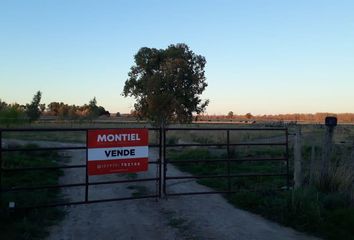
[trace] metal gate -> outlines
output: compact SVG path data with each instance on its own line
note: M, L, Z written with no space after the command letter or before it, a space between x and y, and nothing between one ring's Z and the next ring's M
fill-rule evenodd
M116 174L93 176L88 176L87 143L88 131L93 129L84 128L80 129L66 128L41 128L39 129L0 129L0 191L1 207L20 208L49 207L84 204L146 198L161 198L161 192L161 144L162 135L159 128L150 128L149 133L155 141L148 146L155 152L156 158L148 160L149 172L140 174ZM34 165L30 163L26 164L19 164L16 158L20 157L24 159L43 155L47 157L52 157L57 159L46 159L45 164ZM35 141L41 133L42 137L61 141L67 136L75 135L73 140L78 140L82 143L68 143ZM47 174L48 178L44 182L39 182L38 176ZM54 154L44 155L52 152L61 154L58 158ZM53 177L59 181L47 181ZM65 174L69 179L59 177ZM23 138L28 140L10 140ZM30 204L28 199L33 199ZM53 194L57 197L52 198ZM29 145L26 143L35 143ZM75 158L71 157L71 153Z
M245 188L250 189L256 186L248 186L240 188L236 186L238 182L248 180L249 185L254 184L255 180L261 181L269 186L271 181L278 183L273 185L273 190L289 189L290 183L289 164L288 132L287 128L169 128L164 131L163 136L163 142L167 143L163 149L163 160L164 169L163 176L163 195L169 196L183 195L237 193ZM175 134L180 135L194 135L194 140L169 143ZM192 189L200 189L200 187L195 187L196 182L211 187L196 191ZM204 148L200 155L194 153L203 148ZM239 171L243 168L250 168L249 171ZM261 154L262 147L267 154ZM175 169L176 167L184 171L182 173ZM242 154L245 148L247 150L246 154ZM258 189L265 187L259 184ZM276 154L270 154L275 150ZM253 133L253 137L249 136ZM253 149L258 148L258 151Z
M87 160L87 137L89 128L76 129L72 128L40 128L38 129L0 129L0 191L1 207L29 208L62 206L147 198L158 198L181 195L228 193L235 193L239 191L235 184L235 179L246 178L262 179L267 178L284 178L283 185L276 187L288 188L290 184L289 175L288 132L287 128L168 128L164 129L156 128L149 128L149 143L150 155L148 172L133 174L113 174L101 176L89 176ZM274 172L254 172L240 173L237 167L247 162L263 164L269 162L274 162L280 165L282 171ZM46 159L45 164L36 165L19 163L15 158L37 155L43 157L56 159ZM280 148L278 156L271 155L265 156L254 154L252 148L259 147ZM178 158L185 155L203 149L209 154L207 158L186 158L182 160ZM194 188L196 182L213 187L214 183L219 182L224 188L216 186L216 190L206 187L201 191ZM58 181L53 180L39 183L36 176L47 175L49 180L54 175ZM62 141L50 143L36 140L39 134L43 134L44 138ZM203 175L193 170L196 166L205 170ZM25 199L34 199L31 204L21 203ZM215 173L213 165L225 171ZM62 142L75 140L79 142L66 144ZM28 142L36 143L36 145L26 146ZM253 133L257 133L254 138L248 136ZM10 179L23 179L24 181L14 181ZM24 138L28 140L10 140ZM213 170L205 173L208 168ZM43 153L53 153L47 156ZM192 167L183 167L190 164ZM36 192L45 192L42 195ZM187 184L183 189L182 184ZM67 178L61 178L64 174ZM205 184L207 180L210 184ZM59 153L60 157L55 156Z

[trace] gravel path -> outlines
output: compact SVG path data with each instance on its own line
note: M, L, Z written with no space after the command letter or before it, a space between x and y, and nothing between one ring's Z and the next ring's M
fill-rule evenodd
M67 214L64 220L58 225L51 228L51 233L47 240L103 239L108 240L138 240L201 239L270 240L284 240L288 239L311 240L317 239L279 225L254 214L235 208L219 195L197 195L190 196L171 197L167 199L146 199L111 202L65 207ZM90 187L89 198L94 199L117 197L128 197L134 194L155 192L155 182L149 183L137 183L106 185L101 185L94 187ZM168 188L169 192L196 191L208 191L209 189L190 180L187 184L171 184ZM68 164L85 163L85 151L68 150L63 153L63 163ZM60 179L61 183L83 182L85 172L76 170L65 171L64 176ZM80 187L66 189L63 193L72 200L82 200L84 195L84 189ZM148 173L138 173L137 177L154 177L156 173L155 165L150 165ZM116 179L122 177L116 174L96 177L90 181ZM169 175L186 175L172 166L168 166ZM43 146L68 146L63 143L35 142ZM151 159L156 159L156 151L151 150L149 154Z

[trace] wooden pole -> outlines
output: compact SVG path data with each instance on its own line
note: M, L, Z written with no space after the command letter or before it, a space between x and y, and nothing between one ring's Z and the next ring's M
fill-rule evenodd
M324 140L322 154L322 163L321 174L321 178L328 178L330 169L330 160L333 147L333 146L334 126L326 126L326 130Z

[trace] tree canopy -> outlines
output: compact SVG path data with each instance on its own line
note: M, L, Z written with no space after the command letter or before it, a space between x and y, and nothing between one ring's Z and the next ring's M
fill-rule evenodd
M210 101L208 100L203 101L200 96L207 86L204 68L206 63L205 57L196 54L185 44L170 45L167 49L161 49L142 47L135 56L135 63L128 74L129 78L126 80L122 95L126 97L129 96L136 98L136 102L134 106L139 117L152 120L155 125L160 126L164 126L171 122L187 123L192 121L194 113L198 114L203 112Z
M244 116L248 119L254 118L252 117L254 116L250 113L248 113Z

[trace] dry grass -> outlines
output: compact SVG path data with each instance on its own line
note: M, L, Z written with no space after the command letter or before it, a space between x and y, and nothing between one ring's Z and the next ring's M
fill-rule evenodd
M313 183L306 183L314 186L319 190L323 192L334 193L342 193L346 195L352 199L354 204L354 151L351 149L353 148L337 145L336 144L331 161L330 167L327 175L321 175L322 164L321 163L321 157L320 153L321 148L317 148L317 153L315 159L311 159L314 163L311 169L310 163L306 159L310 160L308 147L307 151L303 151L305 158L304 174L308 179L310 174L312 174Z

